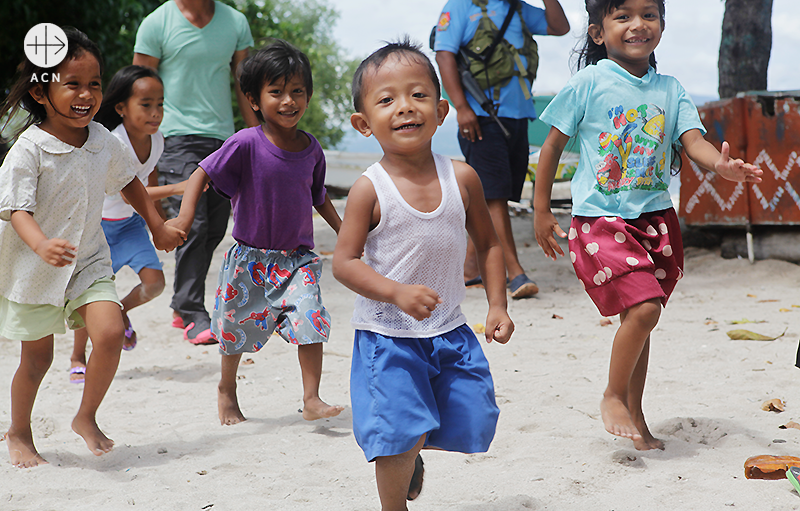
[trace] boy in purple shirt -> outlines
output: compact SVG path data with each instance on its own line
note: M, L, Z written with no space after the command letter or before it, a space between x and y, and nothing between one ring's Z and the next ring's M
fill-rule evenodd
M262 125L239 131L201 162L187 184L179 215L171 224L191 226L198 198L207 184L231 200L234 219L233 237L237 241L226 253L220 271L210 326L222 352L221 375L218 394L219 417L222 424L234 424L246 420L239 407L236 392L236 372L243 352L258 352L275 329L287 342L297 344L304 390L303 418L313 420L338 415L344 407L327 405L319 396L323 352L321 343L326 342L330 331L330 316L322 305L319 284L322 266L320 258L313 252L312 205L337 233L341 220L324 188L325 164L323 151L314 137L296 128L306 109L313 90L309 61L303 53L285 41L277 40L244 61L241 66L240 85Z

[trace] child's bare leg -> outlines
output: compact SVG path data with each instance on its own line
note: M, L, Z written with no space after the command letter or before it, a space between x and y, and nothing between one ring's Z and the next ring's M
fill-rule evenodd
M410 450L399 455L378 457L375 461L376 479L382 511L407 511L406 503L409 487L414 470L415 460L423 445L426 435L423 434L415 446Z
M303 397L304 406L302 414L303 418L310 421L339 415L343 410L343 406L330 406L319 398L319 387L321 378L323 357L323 344L319 343L298 345L298 357L300 365L304 392Z
M74 331L73 351L70 360L70 370L77 367L85 369L86 365L86 348L89 337L85 328L81 328ZM84 375L82 374L70 372L70 380L80 380L84 379Z
M236 391L237 387L236 379L238 367L242 355L227 355L223 354L221 357L221 377L218 389L218 408L219 418L222 425L232 425L242 422L246 420L239 407L237 395Z
M643 348L651 330L655 327L660 316L661 305L659 300L655 299L632 306L621 315L621 324L615 336L612 351L609 372L609 381L601 405L601 412L605 428L610 433L637 441L642 437L632 420L628 405L628 399L632 375L639 361Z
M637 450L664 449L664 443L660 440L654 437L647 426L643 413L642 406L642 399L646 378L648 365L650 344L650 336L648 336L639 358L638 362L631 377L628 399L628 409L634 424L642 438L634 441L634 446Z
M161 270L149 268L144 268L138 273L141 283L132 289L121 301L123 308L123 317L125 329L130 325L127 314L130 310L150 301L160 295L163 291L165 287L165 277ZM126 337L123 342L126 348L136 343L136 335L135 331L130 339Z
M81 404L72 424L72 429L84 439L90 451L97 456L107 453L113 448L114 442L100 430L96 422L96 413L115 375L119 362L124 333L124 329L120 307L116 303L108 301L98 301L82 306L78 310L85 322L87 332L92 341L93 348L86 365L85 385Z
M13 378L11 386L11 424L5 438L9 453L11 463L20 468L30 468L48 462L41 457L34 446L31 427L31 412L41 381L52 363L53 355L53 335L34 341L22 341L21 346L20 364Z

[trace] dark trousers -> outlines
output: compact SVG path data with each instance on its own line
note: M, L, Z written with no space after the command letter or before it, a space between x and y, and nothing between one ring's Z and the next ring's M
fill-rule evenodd
M225 235L231 210L230 201L210 188L203 193L198 201L193 222L185 243L175 250L176 263L171 308L180 313L187 325L191 322L210 324L209 316L204 304L206 278L214 251ZM174 184L189 178L198 167L198 163L221 146L223 141L211 138L190 135L169 137L165 141L165 150L159 162L160 181L164 184ZM181 196L174 196L167 199L166 209L168 217L176 217L180 209Z

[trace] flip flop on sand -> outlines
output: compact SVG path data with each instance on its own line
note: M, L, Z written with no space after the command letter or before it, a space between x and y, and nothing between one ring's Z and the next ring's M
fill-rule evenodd
M69 371L70 377L69 379L70 383L76 384L85 383L85 372L86 368L82 366L72 367ZM74 378L73 379L73 375L80 375Z
M200 330L195 328L195 323L191 322L184 330L184 339L195 345L204 345L217 344L217 341L213 334L209 328L195 332L191 332L194 330Z
M136 334L132 326L130 319L128 319L128 325L125 330L124 334L127 341L127 345L124 341L122 348L125 351L130 351L134 349L137 345L137 341Z
M424 464L421 455L418 454L415 460L415 465L414 470L407 495L407 500L412 501L416 499L421 492L424 476Z
M480 275L476 277L465 281L465 287L471 287L481 285L483 284L482 279Z
M790 466L786 472L786 476L799 494L800 492L800 467Z

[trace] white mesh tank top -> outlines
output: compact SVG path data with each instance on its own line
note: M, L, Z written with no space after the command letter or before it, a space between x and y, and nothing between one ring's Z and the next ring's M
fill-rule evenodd
M368 235L365 246L365 263L385 277L404 284L425 285L436 291L442 300L430 317L419 322L393 304L357 297L351 323L355 329L372 331L386 336L422 338L435 336L452 330L467 322L460 308L465 292L463 269L466 252L466 214L451 160L433 153L442 194L441 204L433 211L426 213L412 208L402 197L391 178L379 163L374 164L362 174L371 180L379 202L381 215L379 223Z

